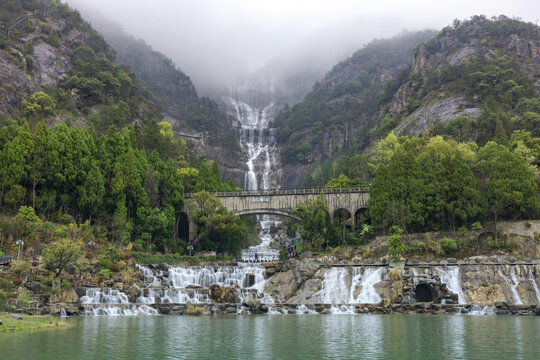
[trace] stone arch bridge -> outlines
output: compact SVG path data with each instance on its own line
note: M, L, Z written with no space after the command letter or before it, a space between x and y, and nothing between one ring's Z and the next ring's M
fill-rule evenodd
M353 228L354 227L357 212L366 209L369 198L369 189L364 187L356 188L303 189L277 190L246 191L224 192L212 193L212 195L217 196L222 204L235 214L240 216L268 214L285 216L298 219L294 212L295 207L300 203L310 200L315 200L321 194L328 207L329 214L333 220L339 211L345 210L351 216ZM191 194L185 194L186 204L191 201ZM194 228L190 218L190 239ZM184 212L190 217L186 206Z

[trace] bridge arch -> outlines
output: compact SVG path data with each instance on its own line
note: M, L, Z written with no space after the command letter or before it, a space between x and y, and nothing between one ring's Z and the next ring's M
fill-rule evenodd
M233 212L238 216L260 215L276 215L288 217L299 221L301 220L300 217L291 212L279 210L277 209L256 209L252 210L244 210L246 211Z

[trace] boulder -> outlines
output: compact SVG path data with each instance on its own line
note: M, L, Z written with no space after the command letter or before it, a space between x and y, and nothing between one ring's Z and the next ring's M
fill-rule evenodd
M12 314L11 317L17 320L23 320L23 317L21 315L17 314Z
M250 307L254 306L255 302L255 300L249 295L243 299L242 304L244 306Z
M51 296L50 301L50 302L55 303L78 303L79 301L79 297L77 293L73 288L69 287L68 288L64 288L60 290L55 294Z

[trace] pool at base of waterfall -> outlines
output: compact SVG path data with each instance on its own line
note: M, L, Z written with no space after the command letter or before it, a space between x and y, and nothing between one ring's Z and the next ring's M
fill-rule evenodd
M244 359L276 359L280 358L341 359L359 358L376 359L540 359L540 320L530 317L445 315L439 316L411 315L353 315L343 314L338 316L308 315L303 307L298 310L306 315L288 316L283 315L267 316L206 316L80 317L66 319L76 324L68 330L11 334L0 334L0 347L2 351L2 359L34 359L47 360L76 359L191 359L195 358Z

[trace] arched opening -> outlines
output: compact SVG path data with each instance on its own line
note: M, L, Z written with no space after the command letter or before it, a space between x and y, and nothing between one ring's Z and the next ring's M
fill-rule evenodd
M177 224L176 228L177 234L176 234L178 238L188 242L189 238L189 219L188 215L184 212L180 212L178 215L177 220Z
M418 302L432 302L434 299L434 293L433 289L430 285L426 284L420 284L416 286L415 291L415 300Z
M367 213L367 208L359 208L355 213L355 221L356 227L362 227L364 223L370 225L371 223Z

